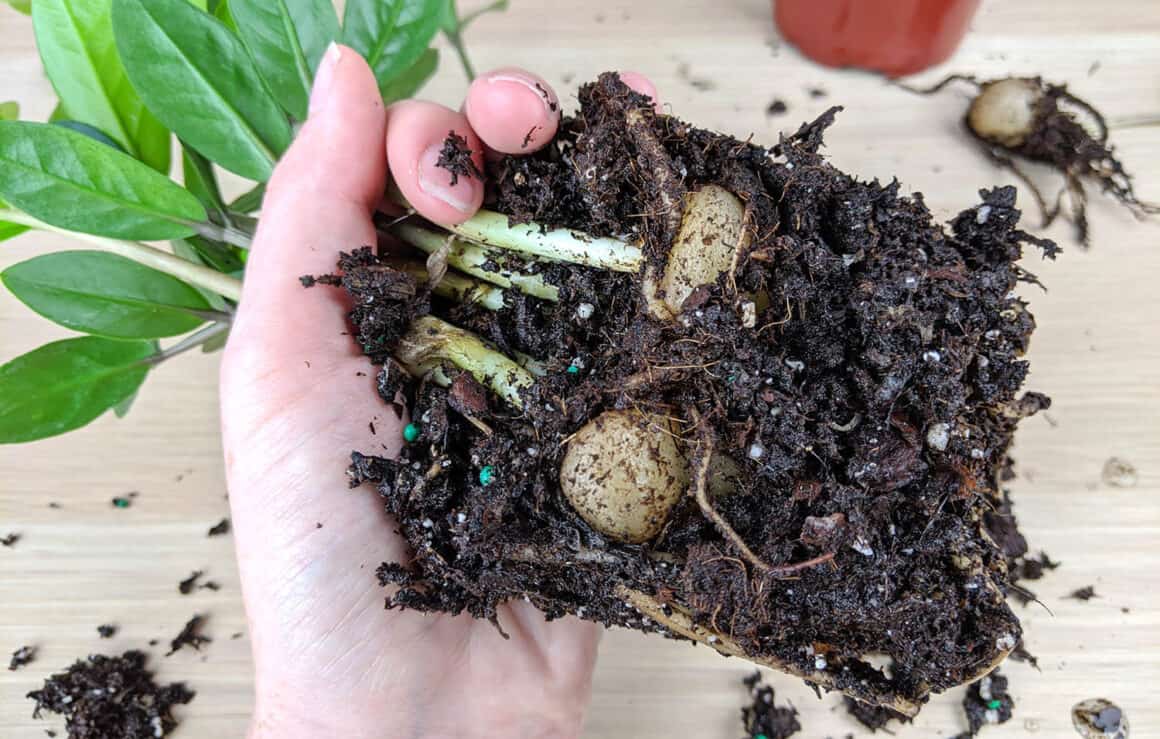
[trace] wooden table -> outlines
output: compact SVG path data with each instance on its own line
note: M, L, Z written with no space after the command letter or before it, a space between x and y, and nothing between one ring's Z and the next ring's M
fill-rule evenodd
M1053 408L1024 424L1015 449L1019 478L1012 484L1017 513L1034 549L1043 548L1065 565L1034 587L1045 605L1019 609L1043 673L1015 663L1006 668L1018 706L1015 719L983 736L1071 737L1069 709L1078 699L1109 697L1126 709L1136 738L1160 736L1160 356L1156 287L1160 279L1160 221L1142 223L1098 196L1091 209L1095 246L1087 252L1075 247L1065 226L1049 230L1067 249L1057 264L1026 259L1050 290L1024 289L1040 325L1031 352L1030 387L1053 396ZM206 530L226 514L216 401L217 356L195 355L164 365L148 380L128 420L105 418L77 434L18 447L0 447L0 534L16 530L25 537L12 549L0 549L0 653L35 643L40 658L21 672L0 671L0 736L40 737L49 723L32 721L24 693L77 656L166 642L194 612L208 612L213 643L205 650L155 660L162 678L186 680L199 691L177 736L242 736L251 704L251 672L244 626L230 537L206 538ZM479 68L515 63L541 71L569 100L574 84L613 66L649 73L674 112L701 124L768 142L835 102L847 106L826 148L838 166L868 178L898 175L907 188L922 191L940 219L976 202L977 188L1011 181L988 165L958 127L965 97L953 91L936 98L914 98L869 75L818 68L776 40L767 3L760 0L517 1L507 15L480 20L469 38ZM1160 6L1155 0L986 2L966 43L950 63L923 76L933 81L949 70L996 76L1040 73L1069 84L1116 119L1160 112ZM752 668L701 649L615 630L604 639L586 737L734 739L742 734L737 713L746 696L739 680ZM31 119L46 117L54 101L38 65L29 20L0 7L0 78ZM836 695L819 700L794 679L773 676L778 696L800 709L804 737L869 735L840 711ZM4 294L0 295L0 358L9 358L64 334ZM1141 195L1160 200L1160 127L1114 131L1119 152L1136 171ZM964 728L956 692L934 700L912 727L896 730L903 737L949 736ZM3 267L67 243L35 234L0 246ZM450 55L426 95L456 106L466 83ZM1102 466L1114 456L1139 470L1134 487L1114 487L1101 480ZM204 569L224 587L180 597L175 584L193 569ZM1087 602L1066 599L1065 594L1092 583L1100 597ZM109 621L123 627L111 641L99 641L94 627ZM777 96L789 103L789 113L769 119L764 108ZM138 490L131 509L113 508L110 498ZM808 95L813 86L829 92L823 100Z

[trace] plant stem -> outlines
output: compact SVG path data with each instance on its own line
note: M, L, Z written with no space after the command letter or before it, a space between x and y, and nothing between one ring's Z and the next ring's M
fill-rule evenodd
M490 310L500 310L505 306L503 289L492 284L470 278L458 273L448 271L433 289L436 294L463 304L478 304ZM409 273L425 283L429 278L426 266L419 261L407 259L399 259L388 262L392 268Z
M229 329L230 321L218 321L191 334L172 346L162 350L145 361L149 364L155 366L171 358L200 346Z
M458 31L454 32L444 31L449 42L455 51L462 66L469 83L475 80L476 76L474 68L462 39L461 35Z
M241 281L229 276L140 242L120 240L72 231L49 225L22 212L9 209L0 209L0 219L41 230L72 237L179 278L191 284L208 290L235 301L241 298Z
M222 242L246 249L251 247L253 235L233 226L227 225L220 225L209 222L192 222L187 224L201 236L216 241Z
M481 209L477 214L461 224L449 227L451 231L469 240L491 247L519 252L539 257L613 271L636 272L644 261L639 246L615 238L597 237L567 229L547 229L534 222L508 226L508 216Z
M447 256L447 263L460 271L504 288L515 288L526 294L555 302L559 299L558 288L545 282L541 276L506 270L498 272L485 265L498 265L502 267L505 261L503 254L488 250L458 238L453 238ZM390 233L427 254L431 254L442 248L449 235L412 225L404 222L388 227Z
M437 368L441 362L448 362L468 372L479 381L488 385L503 399L517 408L523 408L522 393L534 384L534 376L508 357L485 344L482 338L429 315L414 320L407 333L398 343L395 358L414 375L422 375Z

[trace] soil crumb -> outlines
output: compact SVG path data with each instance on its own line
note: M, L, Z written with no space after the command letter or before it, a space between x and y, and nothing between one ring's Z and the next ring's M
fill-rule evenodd
M1068 595L1067 598L1083 601L1087 601L1099 597L1095 591L1094 586L1088 585L1075 590Z
M153 674L145 668L147 655L139 651L129 651L120 656L94 655L47 679L41 689L27 694L36 704L33 715L39 719L44 712L64 715L69 739L154 739L168 734L179 724L172 711L175 705L189 703L196 694L183 683L159 685L154 681Z
M119 629L118 625L110 624L102 624L97 627L97 631L100 638L105 639L111 638L115 636Z
M210 528L207 533L208 537L222 536L230 533L231 529L231 522L229 518L223 518L221 521Z
M452 186L456 185L460 176L482 180L484 176L480 171L472 158L472 152L465 137L457 134L453 131L449 131L435 165L446 170L451 174L450 182Z
M1138 482L1138 473L1135 467L1127 461L1116 457L1111 457L1104 463L1101 473L1101 479L1107 485L1120 488L1131 488L1136 486Z
M680 63L677 68L677 77L699 92L710 91L717 89L717 84L712 80L705 78L694 76L688 63Z
M782 99L778 98L771 101L766 108L765 112L768 117L773 117L785 114L789 109L788 104Z
M760 671L755 671L752 675L744 679L744 683L750 692L751 704L741 709L743 727L747 733L745 739L785 739L797 733L802 728L797 718L798 713L792 705L782 706L775 705L775 697L773 688L762 683L762 677Z
M23 535L17 532L11 532L0 539L0 544L5 547L12 548L23 538Z
M201 646L212 641L211 638L200 633L207 619L205 615L194 615L185 625L180 632L170 643L170 650L165 656L170 656L188 645L196 651L200 651Z
M1086 739L1128 739L1129 729L1127 718L1121 708L1111 701L1103 698L1092 698L1081 701L1073 706L1071 714L1073 726L1080 735Z
M996 670L989 675L969 686L962 702L963 710L968 722L969 730L959 735L956 739L965 739L976 736L982 727L989 724L1001 724L1010 721L1015 704L1008 691L1008 679Z
M885 707L870 705L852 699L848 697L843 697L843 704L848 714L862 725L874 732L885 729L891 721L898 721L902 723L909 723L913 720L906 715Z
M186 578L180 581L178 585L178 590L181 595L189 595L198 587L200 579L205 575L204 571L200 570L195 570Z
M378 393L387 406L403 399L416 426L396 459L355 451L349 473L351 484L372 483L415 553L411 560L378 568L392 608L470 615L500 624L502 603L525 597L551 619L572 613L597 622L716 645L863 701L914 714L930 694L976 679L1004 658L1023 637L1019 621L1004 599L1013 589L1012 569L1028 553L1003 487L1016 425L1051 404L1043 394L1022 390L1034 319L1018 288L1039 282L1018 262L1029 245L1053 259L1056 245L1021 231L1014 187L991 188L944 226L934 220L921 195L904 195L899 182L864 181L834 168L820 153L838 106L767 148L702 129L662 112L610 73L579 89L579 111L562 119L556 138L534 154L489 162L488 206L518 224L563 228L639 244L640 271L624 273L494 254L505 274L528 272L557 290L554 302L505 288L502 308L437 296L369 248L342 255L340 282L353 298L352 334L380 369ZM652 414L667 419L654 425L698 471L719 464L723 495L687 483L656 534L641 544L616 540L592 527L560 493L560 468L574 434L609 412ZM742 202L745 238L729 272L691 292L671 321L655 319L643 295L646 272L665 263L681 224L681 203L712 184ZM428 314L472 332L509 357L532 357L539 372L514 405L447 361L413 376L392 358L413 320ZM870 654L893 659L890 675L873 667Z
M9 671L15 671L31 663L36 657L37 647L25 645L15 650L11 656L8 668Z

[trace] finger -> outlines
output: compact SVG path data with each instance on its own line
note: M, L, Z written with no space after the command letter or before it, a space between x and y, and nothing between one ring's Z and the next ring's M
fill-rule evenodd
M339 252L376 243L371 214L382 193L387 175L383 149L385 112L373 74L363 59L350 48L331 45L319 68L311 98L309 117L271 179L247 269L237 328L244 332L248 326L261 325L262 341L274 355L287 344L301 350L312 341L325 341L334 346L342 344L350 354L353 343L340 335L345 328L343 307L337 291L325 289L303 290L299 276L333 273Z
M464 102L464 111L471 126L485 145L498 152L509 154L532 153L547 144L555 135L560 117L560 108L558 96L543 78L521 69L508 67L495 70L482 75L472 82Z
M450 132L466 139L477 172L483 172L483 146L463 114L434 103L409 100L396 103L389 108L386 138L387 163L394 179L407 202L426 218L441 225L459 224L479 210L484 194L483 181L475 174L455 174L437 164Z
M635 91L652 99L655 107L659 113L662 109L656 86L649 78L640 73L632 71L622 71L618 73L621 80L630 88Z

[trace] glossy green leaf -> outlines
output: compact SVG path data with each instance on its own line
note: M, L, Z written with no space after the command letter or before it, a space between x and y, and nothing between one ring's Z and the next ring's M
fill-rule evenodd
M176 278L117 255L96 251L64 251L46 254L12 266L0 273L0 279L13 295L38 314L68 329L112 338L131 339L157 338L184 334L205 322L210 305L196 289Z
M112 30L110 0L36 0L32 14L39 53L46 73L68 112L68 118L93 126L117 141L130 153L160 172L168 173L170 161L170 133L145 106L127 78L115 46Z
M380 89L384 102L388 104L395 101L411 97L421 88L434 73L438 65L439 59L438 51L434 49L427 49L420 57L413 66L384 85L380 85Z
M0 242L2 242L24 233L29 230L28 227L4 221L0 221Z
M31 10L32 0L2 0L7 4L17 11L27 15L31 14Z
M154 353L153 343L146 341L121 341L95 337L81 337L47 344L0 367L0 443L20 443L57 435L83 426L134 394L146 377L149 365L144 361Z
M237 248L199 236L192 236L180 241L192 250L196 256L196 260L223 273L229 273L242 268L243 262L236 253Z
M416 63L439 28L445 12L445 0L348 0L345 10L343 29L345 42L364 56L374 72L381 86L388 83Z
M175 183L135 159L73 131L55 125L17 121L0 122L0 196L21 210L49 224L70 230L118 238L138 240L156 240L185 237L194 231L186 223L205 221L205 211L195 197Z
M197 236L186 239L177 239L170 242L173 252L178 256L192 262L212 267L210 261L204 257L201 251L193 246L192 242L204 242L224 251L227 257L232 257L228 246L214 242L210 242ZM213 292L195 286L196 289L213 309L220 312L227 312L231 310L230 303L223 297Z
M210 338L201 345L201 352L207 354L216 352L224 348L228 340L230 331L226 330Z
M128 153L121 144L100 130L95 127L85 123L68 119L59 119L52 122L55 125L60 126L74 131L117 150Z
M137 397L137 392L135 392L114 406L113 407L113 411L117 418L123 418L127 416L133 405L133 404Z
M283 108L296 119L305 121L313 75L328 45L340 36L338 18L331 0L233 0L230 9L237 24L243 41L253 57L259 70Z
M7 101L0 104L0 121L7 120L17 120L19 117L19 104L14 101Z
M195 151L183 145L182 150L182 160L183 182L187 190L199 200L208 213L216 214L218 222L225 222L226 212L216 175L210 162Z
M225 24L230 30L236 34L238 29L229 4L226 0L220 0L209 7L209 12Z
M181 0L113 0L113 24L117 44L129 78L150 109L185 142L222 167L249 179L265 181L292 138L289 124L241 42L221 21Z
M242 213L251 213L261 208L262 203L265 193L265 183L260 184L239 196L229 204L229 210Z

